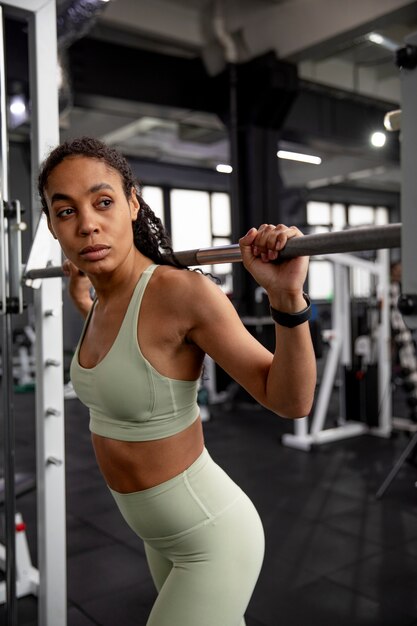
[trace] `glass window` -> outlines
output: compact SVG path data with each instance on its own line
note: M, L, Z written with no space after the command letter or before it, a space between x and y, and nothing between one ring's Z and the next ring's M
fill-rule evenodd
M203 191L199 191L178 189L172 189L171 194L171 234L174 250L178 251L203 247L210 247L212 242L210 211L210 200L209 193Z
M314 226L314 227L310 229L310 234L316 234L321 233L330 232L330 227L328 226Z
M345 205L336 203L332 205L332 221L334 230L342 230L346 225L346 212Z
M227 193L222 193L216 192L211 194L212 222L212 231L214 236L221 237L230 237L231 233L231 217L230 198Z
M324 202L309 201L307 204L307 223L313 225L330 224L331 220L330 209L330 204Z
M375 222L378 225L384 225L389 223L389 212L387 207L377 207L376 209Z
M309 265L308 284L308 289L310 297L314 300L332 300L333 294L333 286L334 282L333 277L333 265L330 261L322 260L311 260Z
M145 201L149 206L158 218L160 218L164 225L164 210L163 193L162 188L154 186L144 186L142 189L142 195Z
M231 211L229 194L218 192L209 192L200 190L178 189L171 189L170 194L170 210L171 236L173 247L176 251L227 245L231 245ZM145 185L141 191L144 199L158 217L164 222L164 193L161 187ZM220 279L222 289L227 292L231 292L233 287L232 263L200 266L203 271L212 273Z
M348 212L349 225L354 226L365 225L370 224L368 225L374 224L375 218L375 209L370 206L354 205L350 205Z

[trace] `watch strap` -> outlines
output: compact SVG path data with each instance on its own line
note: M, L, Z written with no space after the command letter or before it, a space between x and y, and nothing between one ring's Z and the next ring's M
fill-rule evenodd
M303 296L307 304L306 308L298 312L294 313L288 313L279 311L270 306L270 311L272 319L278 324L285 327L292 328L305 322L311 319L311 301L309 297L306 293L303 293Z

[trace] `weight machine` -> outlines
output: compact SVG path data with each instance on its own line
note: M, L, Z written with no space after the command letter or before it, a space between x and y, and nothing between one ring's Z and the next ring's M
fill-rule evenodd
M367 433L388 437L391 431L391 376L389 286L388 282L389 270L389 254L387 249L378 251L376 262L359 258L349 254L323 255L334 264L334 293L332 305L332 329L330 333L330 346L326 359L324 371L313 415L310 421L307 416L295 421L295 434L284 434L282 440L284 445L303 450L309 450L315 446ZM350 268L359 268L377 277L379 310L379 319L376 334L378 361L378 427L369 427L366 423L350 419L354 416L344 415L344 406L338 419L338 425L332 428L325 428L325 421L332 392L336 377L341 367L349 368L352 364L349 272Z

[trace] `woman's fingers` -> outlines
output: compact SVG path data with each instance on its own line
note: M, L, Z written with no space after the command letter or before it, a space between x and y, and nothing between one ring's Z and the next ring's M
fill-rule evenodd
M81 276L85 276L84 272L83 272L76 267L72 262L67 259L65 259L62 265L62 268L65 275L69 277Z
M298 228L294 226L288 227L283 224L274 225L272 224L262 224L259 228L252 244L252 249L254 257L259 257L265 262L276 259L279 255L279 251L283 249L289 239L302 235Z

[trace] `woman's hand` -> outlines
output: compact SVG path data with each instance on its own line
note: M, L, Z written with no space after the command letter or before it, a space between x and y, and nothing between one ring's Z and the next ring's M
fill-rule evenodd
M270 262L279 258L279 253L290 238L303 236L302 232L294 226L263 224L258 229L253 228L243 237L239 241L244 265L254 278L267 292L271 301L277 301L281 295L297 296L301 293L306 279L308 268L308 257L299 257L276 264Z
M92 302L90 292L92 286L90 281L86 275L76 267L73 263L68 260L65 260L62 266L64 274L69 278L68 285L68 292L76 307L84 317L86 317L92 305Z

